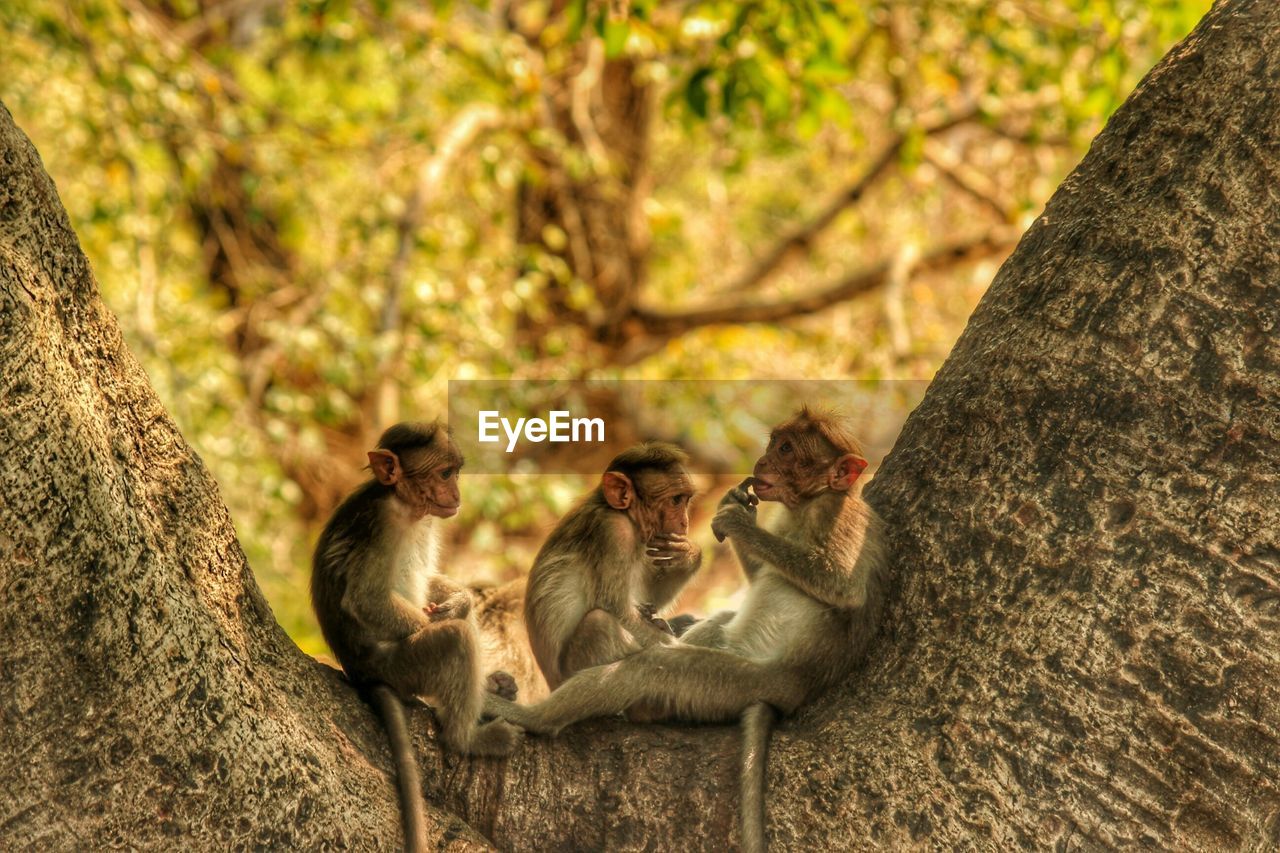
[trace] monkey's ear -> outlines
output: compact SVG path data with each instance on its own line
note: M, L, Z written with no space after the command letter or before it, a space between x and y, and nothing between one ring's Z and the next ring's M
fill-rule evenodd
M378 481L382 484L387 486L394 485L400 480L403 473L398 456L390 450L378 449L368 452L369 465Z
M632 503L635 495L635 491L631 480L624 474L614 471L607 471L602 475L601 487L607 502L612 508L620 510L628 509Z
M833 464L829 474L829 487L838 491L846 491L852 487L868 465L866 460L854 454L847 454L838 458Z

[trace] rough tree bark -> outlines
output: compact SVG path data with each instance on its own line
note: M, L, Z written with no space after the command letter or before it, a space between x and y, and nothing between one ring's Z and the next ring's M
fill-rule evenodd
M1280 160L1280 6L1268 0L1225 2L1139 86L1009 259L868 492L892 525L898 589L876 655L857 679L781 726L769 765L770 830L779 849L875 845L1274 848L1280 843ZM29 143L0 111L0 385L4 391L0 433L0 684L0 842L59 846L168 843L394 847L399 839L387 752L373 718L332 673L306 659L279 630L260 597L209 476L156 401L103 305L61 206ZM557 741L532 740L507 762L441 759L422 712L414 720L439 845L553 849L718 849L734 838L736 739L730 727L583 725Z

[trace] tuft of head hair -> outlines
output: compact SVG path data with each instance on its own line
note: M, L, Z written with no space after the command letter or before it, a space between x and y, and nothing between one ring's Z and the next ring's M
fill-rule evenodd
M774 433L790 432L794 434L801 434L812 431L840 454L854 454L860 457L864 456L863 450L853 431L851 419L835 411L815 408L804 404L795 415L774 429Z
M427 422L404 422L395 424L384 431L378 441L376 447L398 453L403 451L427 447L433 444L441 434L447 438L450 430L438 420Z
M666 471L687 466L689 457L681 448L668 443L655 441L642 443L621 452L607 466L606 471L622 473L633 480L638 473L645 470L657 470Z
M434 450L442 454L448 454L458 465L462 463L461 455L454 446L451 439L451 430L437 419L433 421L405 422L396 424L386 429L378 440L376 448L391 451L403 459L407 453L420 450Z

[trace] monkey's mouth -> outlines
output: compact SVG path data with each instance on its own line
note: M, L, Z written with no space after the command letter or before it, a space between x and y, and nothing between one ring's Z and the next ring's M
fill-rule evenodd
M438 517L445 518L451 517L457 514L460 508L460 503L451 505L435 504L436 514Z
M766 494L770 493L775 487L773 483L758 477L752 477L751 486L756 495L762 497Z

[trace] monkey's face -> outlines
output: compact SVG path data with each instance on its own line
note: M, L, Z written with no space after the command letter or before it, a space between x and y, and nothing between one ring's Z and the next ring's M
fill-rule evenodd
M405 476L395 484L397 497L421 514L444 518L455 516L460 508L459 474L463 460L450 443L443 451L432 449L409 455L405 462Z
M684 469L667 472L648 471L640 473L638 488L640 498L638 510L643 517L637 519L642 533L647 537L657 533L687 536L689 528L689 511L694 492L692 480Z
M640 542L644 542L657 533L686 536L689 528L689 509L694 490L692 480L682 467L666 470L649 469L640 471L633 479L617 471L605 472L601 487L606 500L612 508L626 513L638 530Z
M842 454L834 447L809 423L793 423L774 431L764 454L754 465L752 488L757 497L765 501L778 501L792 510L822 493L831 490L844 491L849 489L865 467L867 462L854 454Z

